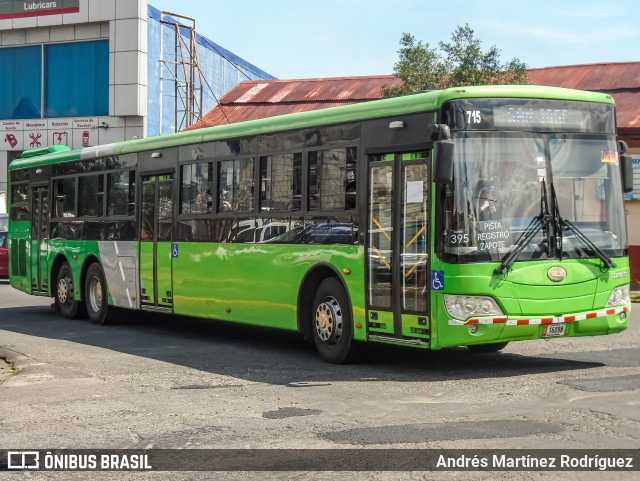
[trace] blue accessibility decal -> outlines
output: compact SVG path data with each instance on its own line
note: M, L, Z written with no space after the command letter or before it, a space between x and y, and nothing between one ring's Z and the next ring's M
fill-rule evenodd
M444 290L444 271L432 270L431 273L431 286L432 290L440 291Z

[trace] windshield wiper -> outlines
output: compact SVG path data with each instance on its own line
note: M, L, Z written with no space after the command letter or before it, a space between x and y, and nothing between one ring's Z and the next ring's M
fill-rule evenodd
M551 188L552 204L553 213L552 214L554 222L553 221L554 241L554 251L556 252L556 256L561 260L563 259L563 235L565 224L565 220L560 216L559 205L554 184L552 181L550 187Z
M558 202L553 183L551 183L551 191L553 202L555 222L556 240L556 246L558 250L559 259L562 260L563 252L562 246L563 234L564 229L566 228L572 232L574 236L595 253L595 254L603 263L608 268L615 268L616 265L611 258L598 247L576 226L571 222L561 217L559 210Z
M519 237L515 243L515 247L502 261L500 265L495 269L494 273L501 275L506 273L517 257L530 243L535 236L539 232L544 228L548 236L548 225L553 217L549 214L546 186L543 178L541 184L541 209L540 214L534 217L526 228ZM549 245L551 241L548 239Z

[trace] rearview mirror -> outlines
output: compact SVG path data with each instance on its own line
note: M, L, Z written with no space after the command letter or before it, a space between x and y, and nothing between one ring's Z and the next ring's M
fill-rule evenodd
M437 139L434 144L435 154L435 165L434 182L442 184L451 184L453 181L453 173L454 143L451 138L450 130L448 126L443 124L438 126L437 133Z
M633 181L633 160L631 156L628 152L627 144L623 141L619 141L620 166L623 186L623 191L626 193L632 192L634 188Z

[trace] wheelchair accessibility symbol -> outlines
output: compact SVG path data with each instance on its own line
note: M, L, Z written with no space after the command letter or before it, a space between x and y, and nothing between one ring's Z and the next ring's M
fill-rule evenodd
M444 271L431 271L431 284L432 290L442 291L444 288Z
M174 258L178 258L179 256L179 245L174 243L173 245L172 243L172 257Z

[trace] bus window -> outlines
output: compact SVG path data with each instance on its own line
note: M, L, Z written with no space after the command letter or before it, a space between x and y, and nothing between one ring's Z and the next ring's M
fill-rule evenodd
M183 214L204 214L212 212L212 199L213 165L210 163L198 163L194 164L183 165L181 175L181 197L180 212Z
M21 221L30 219L30 207L29 188L28 184L25 183L21 184L12 184L11 206L10 213L12 221Z
M127 171L129 172L110 173L107 177L108 190L107 191L107 216L130 216L134 215L135 209L135 171Z
M218 182L219 202L218 206L219 212L253 212L253 183L254 175L252 158L237 159L224 161L219 162L219 178Z
M76 217L76 178L67 178L53 181L55 205L53 214L55 218L72 218Z
M357 149L353 147L309 152L309 210L313 211L355 209L356 177L356 165Z
M301 209L302 189L302 153L289 153L278 155L260 157L260 177L261 181L260 194L260 205L261 211L296 211Z
M79 178L79 200L78 213L79 217L103 217L104 183L104 175L96 175L84 176Z

